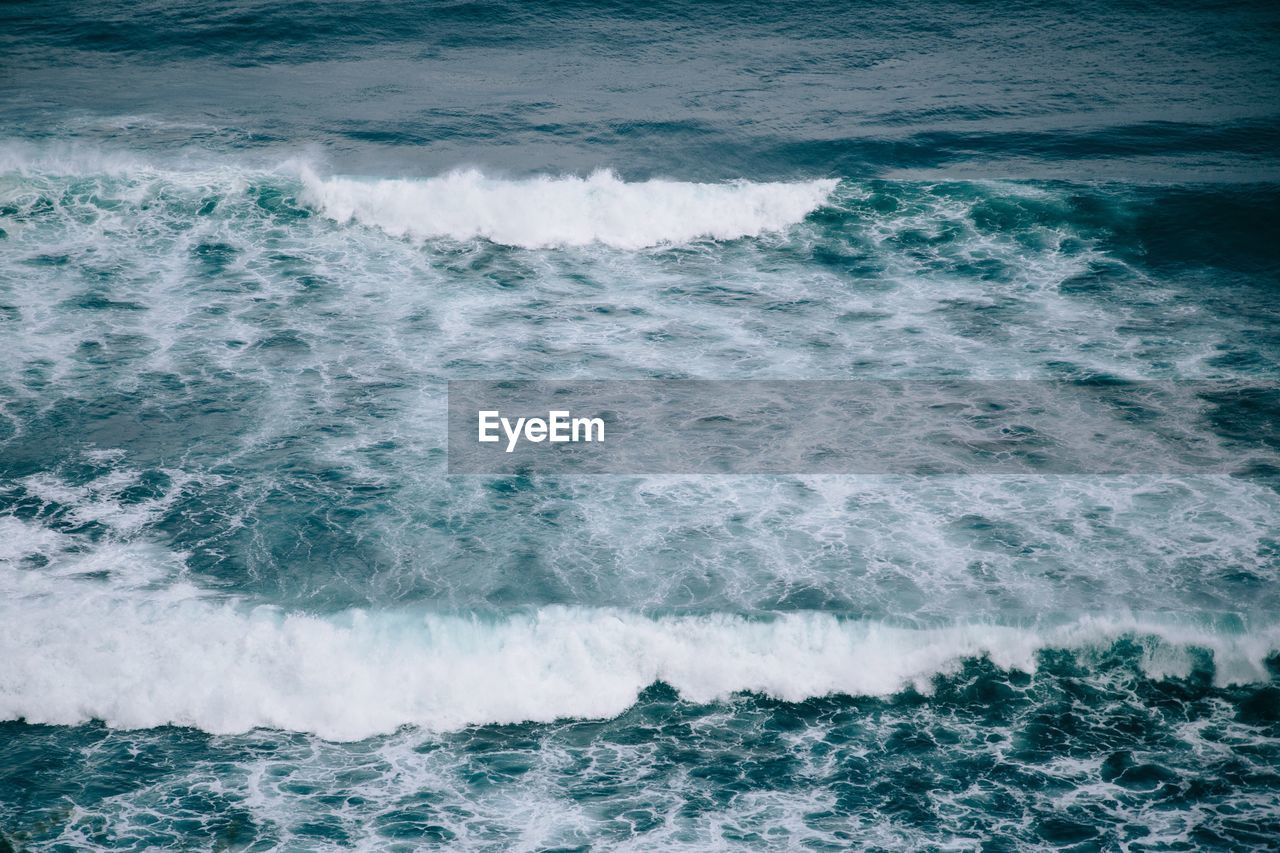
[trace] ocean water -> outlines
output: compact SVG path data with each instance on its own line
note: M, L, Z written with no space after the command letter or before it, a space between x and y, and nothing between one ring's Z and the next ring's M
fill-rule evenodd
M80 2L34 0L0 10L0 850L660 849L1255 849L1280 845L1280 420L1274 391L1201 411L1188 441L1239 464L1207 474L1138 466L1125 475L448 476L445 383L452 379L778 379L1207 380L1249 388L1280 378L1280 8L1271 3L579 2Z

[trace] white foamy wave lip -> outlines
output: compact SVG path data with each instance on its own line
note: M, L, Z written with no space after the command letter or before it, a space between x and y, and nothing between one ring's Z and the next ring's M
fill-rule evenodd
M1104 649L1122 635L1143 638L1145 671L1152 677L1186 676L1194 664L1193 648L1210 650L1218 684L1266 681L1268 656L1280 648L1280 625L1234 633L1173 621L1132 616L1094 617L1048 626L961 625L915 629L808 612L759 621L729 614L653 617L626 610L557 607L487 618L404 609L314 615L216 597L189 582L181 556L154 545L105 542L86 549L75 537L11 518L0 518L0 712L0 719L69 726L97 719L119 728L147 728L173 724L227 735L260 727L309 732L331 740L356 740L410 725L443 732L475 724L613 717L628 709L647 686L662 680L693 702L711 702L746 690L792 701L833 694L886 696L910 687L929 693L934 676L954 671L966 660L986 656L999 668L1034 671L1042 648Z
M1040 648L1103 645L1128 632L1157 638L1146 665L1151 676L1186 675L1190 668L1189 646L1213 649L1219 679L1234 683L1266 679L1265 660L1279 638L1273 634L1231 637L1122 619L1089 619L1047 631L986 625L916 630L813 614L789 615L765 622L729 616L650 618L624 611L556 607L494 621L435 614L352 611L328 618L265 607L248 610L189 598L130 603L100 597L71 606L49 599L41 612L5 606L6 633L0 639L0 718L69 726L98 718L115 727L191 726L215 733L237 733L260 727L311 732L330 740L353 740L393 731L404 724L445 731L473 724L612 717L624 712L650 683L666 681L688 700L705 703L748 690L791 701L832 694L886 696L911 686L928 693L932 677L984 654L1001 667L1033 671Z
M784 230L825 204L839 182L833 179L792 182L755 183L746 181L717 184L653 180L627 183L609 171L598 171L585 178L570 176L509 180L493 178L471 169L420 180L393 179L363 180L340 177L322 178L303 166L303 202L339 223L354 222L378 228L394 236L414 238L487 239L496 243L527 248L553 248L599 244L630 250L702 239L731 240Z

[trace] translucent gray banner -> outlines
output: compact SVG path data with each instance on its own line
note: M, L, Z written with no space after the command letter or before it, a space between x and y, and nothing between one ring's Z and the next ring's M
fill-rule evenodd
M1034 381L998 380L791 381L636 380L632 381L449 381L448 470L454 474L570 473L581 474L1083 474L1202 473L1268 477L1280 472L1280 384L1233 381Z

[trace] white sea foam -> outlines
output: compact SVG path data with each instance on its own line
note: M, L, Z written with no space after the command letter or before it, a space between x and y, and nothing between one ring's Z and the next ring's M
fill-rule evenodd
M580 246L599 243L624 250L706 238L725 240L756 236L792 226L826 202L838 183L834 180L758 183L743 181L715 184L654 180L627 183L610 171L598 171L585 178L541 176L522 180L504 180L469 169L422 180L359 180L341 177L322 178L303 167L304 201L333 220L375 226L390 234L415 238L488 239L498 243L529 248Z
M0 718L71 725L95 718L125 729L177 724L225 734L265 727L311 732L335 740L358 739L411 724L442 731L470 724L610 717L623 712L646 686L663 680L691 701L708 702L748 690L791 701L835 693L884 696L912 686L927 693L933 677L981 655L1003 668L1033 671L1040 648L1101 648L1129 633L1147 643L1146 666L1153 677L1186 675L1194 646L1211 650L1220 684L1266 679L1265 658L1280 646L1280 631L1273 625L1238 634L1134 616L1093 617L1045 627L974 624L915 629L808 612L755 621L728 614L652 617L625 610L554 607L490 618L409 610L351 611L321 616L212 598L162 572L138 573L133 563L163 561L136 547L65 549L40 528L5 518L3 537L30 543L30 549L10 549L0 570ZM55 573L23 566L16 551L36 551L60 566Z

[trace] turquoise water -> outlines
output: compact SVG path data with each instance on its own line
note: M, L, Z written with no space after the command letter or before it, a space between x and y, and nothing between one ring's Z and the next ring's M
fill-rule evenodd
M1145 379L1272 383L1280 372L1278 12L1268 4L984 5L333 3L192 4L26 3L0 9L0 698L0 848L24 849L615 849L1259 848L1280 839L1280 560L1274 396L1230 409L1207 405L1186 439L1209 457L1252 444L1229 473L1173 474L1153 463L1113 476L448 476L445 383L451 379Z

